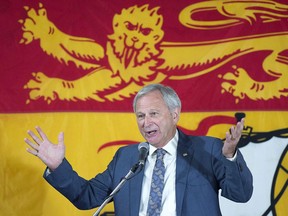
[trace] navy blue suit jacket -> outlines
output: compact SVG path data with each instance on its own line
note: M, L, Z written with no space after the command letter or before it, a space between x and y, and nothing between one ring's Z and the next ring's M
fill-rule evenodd
M231 200L238 202L246 202L250 199L253 190L252 181L252 176L239 150L238 149L236 161L228 161L222 154L222 149L223 143L220 139L204 136L188 136L179 131L179 138L177 150L176 169L176 210L178 216L216 216L221 215L218 197L219 189L221 189L221 195ZM119 148L119 149L105 171L88 181L78 176L66 159L64 159L61 165L47 177L44 173L44 178L55 188L72 202L78 209L90 209L99 206L118 184L131 168L138 160L138 145L131 145ZM114 202L115 214L118 216L137 216L139 213L143 174L143 169L140 173L128 181L115 196L113 200Z

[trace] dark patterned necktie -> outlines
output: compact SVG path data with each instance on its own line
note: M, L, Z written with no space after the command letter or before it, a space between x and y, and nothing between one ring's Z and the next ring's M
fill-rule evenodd
M147 212L147 216L159 216L161 212L162 192L163 192L164 184L165 167L164 165L163 158L166 152L164 149L156 149L157 157L153 172L151 185L149 199Z

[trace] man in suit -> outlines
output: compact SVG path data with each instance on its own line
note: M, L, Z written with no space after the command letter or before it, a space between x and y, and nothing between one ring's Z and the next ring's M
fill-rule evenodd
M115 214L121 216L151 215L150 210L150 189L154 166L156 159L155 150L164 149L165 154L162 160L164 164L164 188L160 195L160 206L156 215L167 216L203 216L216 216L221 215L218 198L218 194L221 189L221 195L236 202L246 202L251 198L253 189L252 182L252 176L245 162L241 153L237 148L237 144L240 139L244 124L244 118L226 133L224 144L220 139L206 136L187 136L177 126L181 109L181 102L175 91L171 88L160 84L151 84L140 90L134 98L133 107L136 116L138 127L142 135L149 145L149 152L143 170L129 180L113 198ZM128 172L138 161L138 145L132 145L119 148L105 171L90 180L85 180L74 171L65 157L64 135L60 132L57 145L51 143L43 131L37 126L38 137L31 131L27 131L33 140L25 139L26 143L31 147L26 150L41 160L48 166L43 176L48 182L75 205L78 209L90 209L100 206Z

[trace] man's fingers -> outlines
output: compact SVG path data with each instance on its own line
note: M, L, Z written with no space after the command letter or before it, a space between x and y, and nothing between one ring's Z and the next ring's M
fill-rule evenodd
M237 127L233 126L230 128L230 137L229 137L231 141L232 139L232 141L237 139L238 138L237 129L238 131Z
M60 132L58 136L58 144L60 145L64 145L64 133L62 132Z
M245 118L242 118L241 121L240 121L244 128L245 121Z
M33 149L28 148L26 149L27 151L28 152L34 155L34 156L38 156L38 151Z
M39 145L36 144L29 140L30 139L25 138L24 141L32 148L37 151L39 150Z
M228 138L233 141L236 140L240 139L241 135L242 135L242 131L244 127L244 118L242 118L240 122L237 122L236 126L232 126L229 131L230 136L226 135L226 138Z
M47 136L46 135L39 126L36 126L36 129L38 133L42 139L43 140L48 140Z
M27 151L28 152L36 156L38 155L39 145L36 144L30 141L29 139L25 138L24 141L32 148L28 148L26 149Z
M37 136L30 130L27 131L27 132L35 142L39 145L42 143L42 140Z

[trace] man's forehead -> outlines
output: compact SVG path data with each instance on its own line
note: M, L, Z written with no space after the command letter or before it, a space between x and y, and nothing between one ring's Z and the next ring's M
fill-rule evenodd
M157 97L152 97L146 96L148 97L143 97L138 100L136 104L136 107L141 108L150 109L154 109L159 107L165 105L163 98L161 97L155 96Z
M137 110L136 113L147 113L145 112L149 113L154 112L158 112L162 109L158 108L148 108L150 109L146 109L140 110L142 109Z

